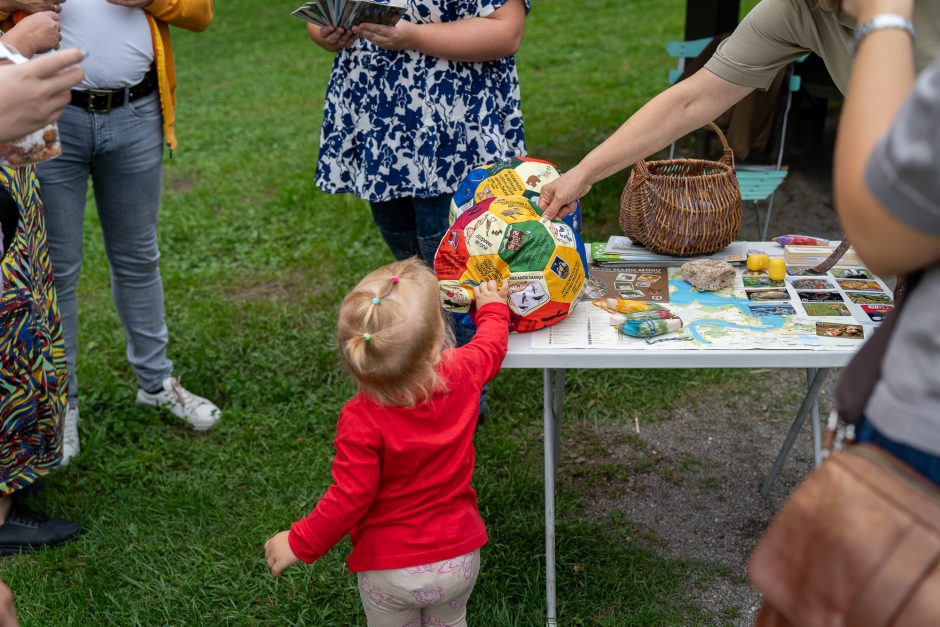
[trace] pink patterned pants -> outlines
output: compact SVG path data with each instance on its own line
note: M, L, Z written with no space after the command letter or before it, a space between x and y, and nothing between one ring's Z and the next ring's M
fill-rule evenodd
M466 606L479 572L480 554L479 549L470 553L450 559L419 566L397 569L358 572L359 590L369 627L467 627Z

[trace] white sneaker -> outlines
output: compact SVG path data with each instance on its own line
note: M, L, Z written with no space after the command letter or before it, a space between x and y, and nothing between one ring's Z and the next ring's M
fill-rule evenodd
M79 436L77 427L79 420L79 414L78 407L69 405L66 412L63 424L63 451L61 465L66 467L72 458L80 453L80 449Z
M177 417L185 420L197 431L208 430L216 424L222 416L218 407L210 401L202 397L193 394L181 386L178 377L169 377L163 381L163 390L156 393L149 393L139 388L136 401L139 404L165 408Z

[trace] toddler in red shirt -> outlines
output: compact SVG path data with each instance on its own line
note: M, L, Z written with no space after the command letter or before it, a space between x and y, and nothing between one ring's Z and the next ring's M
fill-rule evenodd
M338 337L343 362L360 387L358 393L342 407L338 420L332 473L334 481L309 515L269 539L265 545L266 560L275 576L299 561L312 563L349 532L354 547L347 560L349 570L358 574L360 593L369 626L466 625L466 605L479 571L479 550L488 540L471 481L474 465L473 439L482 387L497 374L507 350L509 313L506 301L509 286L490 281L475 288L477 333L470 343L453 349L453 338L442 314L437 280L422 262L411 259L384 266L367 275L344 299L339 310Z

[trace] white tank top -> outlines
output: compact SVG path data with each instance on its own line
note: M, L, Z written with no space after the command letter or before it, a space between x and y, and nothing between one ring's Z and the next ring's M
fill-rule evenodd
M76 89L110 89L133 86L141 81L150 69L154 56L150 27L143 9L118 6L103 0L69 0L62 4L61 25L62 39L61 48L76 47L87 51L91 54L81 63L86 76Z

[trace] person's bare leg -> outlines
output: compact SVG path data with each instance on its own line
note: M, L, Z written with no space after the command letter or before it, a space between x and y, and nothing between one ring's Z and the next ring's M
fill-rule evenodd
M0 521L5 521L8 513L12 505L12 498L8 495L0 497Z

